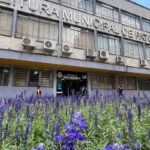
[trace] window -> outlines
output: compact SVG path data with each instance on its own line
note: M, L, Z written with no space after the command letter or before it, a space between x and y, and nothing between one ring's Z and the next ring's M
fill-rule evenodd
M127 40L124 40L124 46L125 56L136 58L144 58L143 47L144 46L140 43Z
M129 77L123 76L119 76L118 78L118 82L119 86L123 89L130 90L136 90L136 81L135 77Z
M11 11L3 10L1 7L0 9L0 34L2 35L11 36L12 24L12 20L13 16Z
M62 0L65 5L71 6L77 8L81 10L83 10L87 12L93 12L94 1L92 0Z
M150 45L146 45L145 49L146 47L146 58L150 59Z
M120 50L121 48L120 43L120 39L116 37L108 35L99 34L97 40L98 38L98 50L103 50L108 51L112 54L120 55Z
M44 19L39 18L30 16L19 15L18 17L17 24L17 30L16 37L21 38L24 36L25 36L37 39L39 41L43 41L45 39L58 40L58 22L51 21Z
M8 67L0 67L0 86L8 86L9 80L9 73L10 71Z
M126 13L122 13L121 15L122 23L126 25L128 25L132 27L134 27L138 29L140 29L140 18L135 16L131 14Z
M27 82L28 70L24 68L15 68L14 70L13 85L16 86L22 86L20 87L24 86L28 86Z
M114 86L114 76L113 75L101 74L91 74L91 81L92 89L112 89L114 88L113 84Z
M45 70L43 72L42 70L41 84L39 84L43 87L53 87L53 76L52 72Z
M103 17L110 20L114 21L119 22L119 14L118 10L112 7L101 3L97 3L96 6L96 14L101 17Z
M150 21L146 20L142 20L143 30L146 31L150 32Z
M150 79L138 79L139 89L140 90L150 90Z
M94 45L94 39L93 32L89 30L81 28L70 26L64 26L64 30L63 37L64 42L70 43L73 44L74 47L76 48L85 49L90 48L88 49L93 49Z
M30 70L29 75L29 86L34 86L32 87L37 86L39 85L39 70Z
M13 82L13 86L28 86L35 87L39 85L42 87L53 87L53 75L52 71L46 70L32 69L20 68L16 68L14 69Z

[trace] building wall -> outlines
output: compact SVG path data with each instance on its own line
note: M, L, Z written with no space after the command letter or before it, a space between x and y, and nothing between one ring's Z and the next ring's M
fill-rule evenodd
M41 68L43 67L50 70L55 70L54 83L53 87L49 88L43 88L44 92L56 93L56 70L71 70L91 73L92 72L99 72L103 71L109 75L109 71L116 76L116 74L122 74L126 76L132 76L142 78L146 76L149 81L150 69L150 15L149 17L150 10L126 0L117 0L113 1L109 0L103 0L99 1L93 0L86 1L93 2L93 11L88 11L88 9L82 9L79 5L77 9L76 2L78 1L64 0L58 2L57 0L48 0L50 1L42 0L35 1L29 0L22 0L8 1L0 0L1 16L2 23L0 25L0 66L7 65L13 66L14 65L23 67L25 65L31 68ZM4 93L11 95L25 90L28 87L12 87L11 81L9 83L9 90L6 91L7 87L0 87L0 95ZM35 40L35 45L34 49L26 48L22 45L22 38L25 37ZM56 44L53 52L44 49L44 40L48 40L52 41ZM67 55L62 53L65 44L69 45L73 51L72 55ZM97 56L93 58L85 56L87 49L97 52ZM108 57L105 61L100 59L100 54L102 50L108 52ZM103 8L108 13L101 15L97 13L98 9L97 7ZM123 63L116 63L116 56L122 56L123 60ZM117 19L111 18L109 13L113 11L113 16L117 10ZM28 90L30 94L34 93L35 87L29 87ZM140 66L140 60L146 60L147 64L144 66ZM149 27L148 29L142 24L146 20L148 23ZM122 15L125 15L127 22L123 22ZM92 88L92 84L88 83L89 92ZM116 48L117 44L113 45L118 40L120 45ZM90 3L86 6L92 8ZM116 88L119 84L114 82ZM128 88L127 93L131 94ZM138 87L132 90L138 90ZM127 46L124 42L129 43ZM101 88L101 83L98 87ZM41 33L45 33L42 36ZM90 79L87 81L91 82ZM102 39L103 43L101 43Z

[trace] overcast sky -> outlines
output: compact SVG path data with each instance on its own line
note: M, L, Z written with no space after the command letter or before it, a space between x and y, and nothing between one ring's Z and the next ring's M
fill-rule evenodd
M146 7L150 8L150 0L131 0L142 5Z

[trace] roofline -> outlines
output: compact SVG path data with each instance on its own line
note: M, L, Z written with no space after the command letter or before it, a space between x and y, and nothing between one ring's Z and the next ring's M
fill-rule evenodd
M148 10L150 10L150 8L144 6L131 0L126 0L129 1L131 3L135 4Z

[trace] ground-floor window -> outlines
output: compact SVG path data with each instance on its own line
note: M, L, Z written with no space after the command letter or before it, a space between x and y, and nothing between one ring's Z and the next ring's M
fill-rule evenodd
M95 89L114 89L114 76L113 75L105 74L93 74L95 73L91 74L91 82L92 90Z
M150 78L148 79L138 79L139 89L140 90L150 90Z
M136 90L137 89L136 86L136 78L135 77L125 76L119 76L118 79L118 86L119 86L124 89L127 90Z
M0 86L8 86L9 82L9 78L10 70L8 67L0 67Z
M53 75L52 71L48 70L32 69L20 68L16 68L14 69L13 86L26 86L35 87L39 85L42 87L53 87Z

